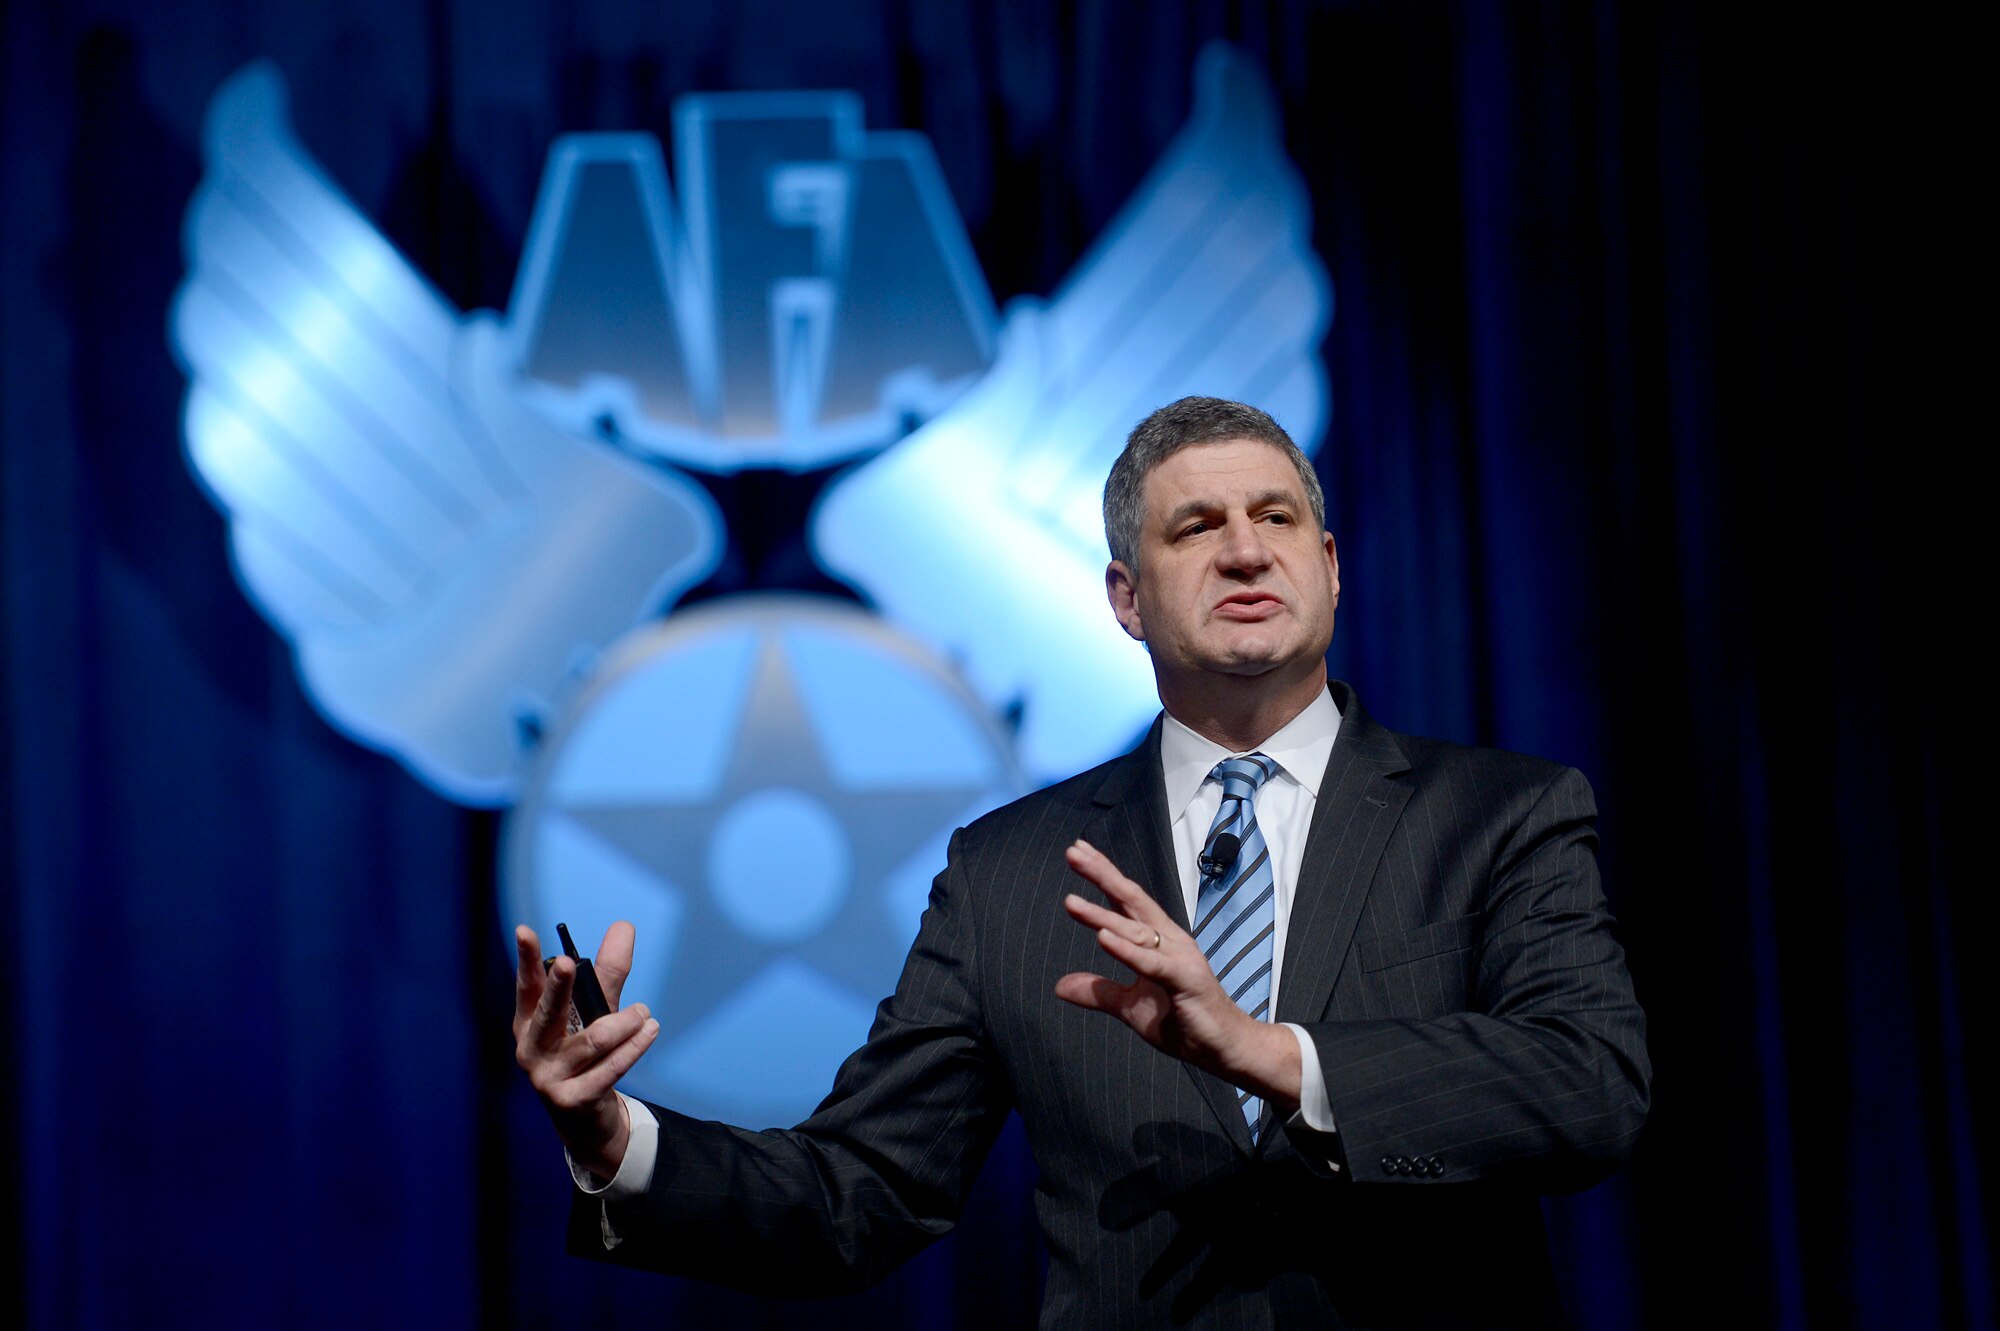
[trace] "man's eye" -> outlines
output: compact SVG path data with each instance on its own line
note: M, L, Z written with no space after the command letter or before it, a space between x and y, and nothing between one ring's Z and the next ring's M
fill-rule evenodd
M1207 530L1209 526L1204 522L1194 522L1183 528L1180 533L1182 537L1198 535Z

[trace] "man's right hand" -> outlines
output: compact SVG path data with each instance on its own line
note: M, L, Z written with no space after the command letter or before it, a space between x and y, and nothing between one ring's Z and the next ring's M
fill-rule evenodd
M593 965L611 1013L573 1035L566 1031L576 967L568 957L557 957L545 975L540 942L532 928L517 926L518 973L513 1029L518 1060L551 1118L573 1161L602 1178L613 1179L624 1158L630 1126L614 1085L656 1039L660 1027L643 1003L620 1011L618 1000L632 963L635 935L632 924L621 921L609 927Z

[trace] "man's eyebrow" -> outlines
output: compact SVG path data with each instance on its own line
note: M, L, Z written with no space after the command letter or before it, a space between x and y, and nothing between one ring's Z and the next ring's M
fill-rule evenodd
M1207 514L1222 506L1217 500L1197 498L1182 502L1166 515L1165 525L1169 527L1177 527L1185 520Z
M1296 509L1302 506L1302 497L1294 491L1283 489L1270 489L1251 496L1246 506L1252 510L1273 507L1282 507Z
M1302 497L1294 491L1278 488L1273 488L1248 496L1245 507L1250 510L1260 510L1277 506L1297 511L1303 507ZM1224 501L1208 498L1194 498L1181 503L1167 514L1164 521L1168 528L1178 527L1185 520L1205 515L1226 507Z

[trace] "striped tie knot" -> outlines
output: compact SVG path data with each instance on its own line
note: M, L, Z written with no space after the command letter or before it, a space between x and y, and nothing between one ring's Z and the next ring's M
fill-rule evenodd
M1244 756L1222 760L1212 769L1211 776L1224 786L1225 797L1249 798L1279 769L1276 761L1260 753L1253 753Z
M1216 765L1209 775L1223 787L1222 802L1199 857L1199 865L1204 879L1217 877L1228 870L1236 859L1248 834L1247 829L1254 820L1254 794L1278 769L1277 763L1260 752L1241 757L1226 759Z

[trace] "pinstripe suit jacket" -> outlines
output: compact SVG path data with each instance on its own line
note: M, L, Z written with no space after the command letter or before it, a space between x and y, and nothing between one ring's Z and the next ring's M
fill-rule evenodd
M649 1194L610 1213L625 1242L606 1253L595 1203L578 1196L570 1244L581 1255L725 1282L765 1295L809 1297L864 1286L950 1226L1008 1110L1020 1111L1040 1173L1035 1201L1051 1257L1041 1319L1044 1327L1541 1326L1556 1318L1537 1193L1588 1185L1623 1159L1646 1113L1649 1076L1641 1016L1597 879L1593 796L1580 774L1541 760L1394 734L1370 720L1344 684L1333 684L1344 719L1318 797L1294 903L1277 1018L1306 1025L1320 1054L1338 1128L1339 1171L1269 1124L1254 1147L1231 1088L1152 1049L1120 1023L1055 999L1055 979L1073 969L1121 974L1059 904L1078 885L1061 852L1078 835L1100 846L1185 926L1158 757L1159 728L1133 753L990 814L957 834L897 988L814 1117L793 1131L754 1133L658 1110L662 1145Z

